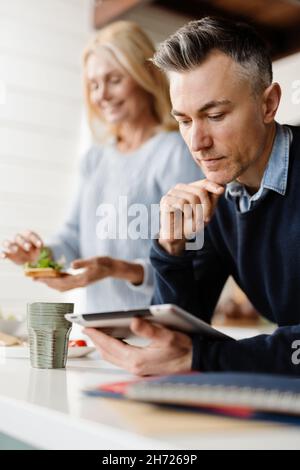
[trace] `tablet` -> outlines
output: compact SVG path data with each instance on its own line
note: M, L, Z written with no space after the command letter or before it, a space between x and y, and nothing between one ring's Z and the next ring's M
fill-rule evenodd
M175 305L169 304L163 304L161 305L153 305L148 307L137 309L131 309L98 313L78 313L66 314L65 318L70 321L85 327L99 328L108 334L115 337L124 339L133 334L129 328L132 318L139 317L165 326L171 329L187 333L196 333L212 339L233 339L215 329L208 324Z

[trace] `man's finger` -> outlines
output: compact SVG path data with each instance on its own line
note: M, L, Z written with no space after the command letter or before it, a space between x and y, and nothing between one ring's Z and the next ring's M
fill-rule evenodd
M149 368L148 362L152 363L152 361L147 354L147 348L139 347L127 344L109 336L98 330L88 328L82 331L89 336L93 341L96 347L104 359L119 367L123 368L136 375L145 375L145 374Z
M190 185L207 191L220 196L221 195L224 193L225 189L224 187L218 184L213 182L206 179L205 179L203 180L202 180L190 183Z
M161 204L161 208L163 212L171 213L177 211L177 210L182 211L183 211L183 207L184 203L183 199L181 197L175 196L169 194L164 198L162 199Z
M116 360L120 360L120 364L125 367L130 353L130 349L138 349L128 345L123 342L104 333L100 330L93 328L86 328L82 331L91 338L93 342L97 345L104 351L112 356L116 358Z
M201 219L206 223L208 223L212 215L214 207L214 202L212 201L212 197L218 197L202 188L189 186L189 190L185 191L179 189L179 190L174 189L173 195L171 191L171 196L181 198L179 201L185 215L185 219L189 219L187 205L190 205L193 211L194 216L193 218L195 222L199 215L201 215ZM199 210L199 204L201 207L201 213ZM195 228L193 225L193 231L195 232ZM174 195L177 194L177 196Z
M95 345L97 350L99 353L102 359L114 365L123 369L126 369L126 365L125 365L123 360L119 357L112 354L111 353L110 351L105 350L98 345Z
M197 204L201 204L200 193L201 192L194 187L191 187L190 190L179 189L175 188L169 191L169 195L174 196L172 197L180 198L187 203L193 205Z
M143 319L137 317L132 320L130 327L132 332L136 335L146 339L152 340L152 341L156 340L167 341L173 333L167 329Z

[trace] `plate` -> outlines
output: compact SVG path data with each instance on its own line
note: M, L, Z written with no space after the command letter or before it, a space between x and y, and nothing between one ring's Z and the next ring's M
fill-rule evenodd
M6 359L11 358L17 359L18 358L30 358L29 350L29 346L11 346L9 347L0 347L0 364L2 359ZM86 347L72 347L68 348L68 359L79 358L84 357L91 353L97 349L94 347Z
M77 347L73 346L75 347L69 347L68 350L68 358L78 358L86 356L91 353L95 351L97 349L94 347L88 347L90 346L82 347Z
M5 334L12 335L18 335L19 331L21 327L24 327L25 323L24 321L14 320L6 320L1 318L0 321L0 331Z

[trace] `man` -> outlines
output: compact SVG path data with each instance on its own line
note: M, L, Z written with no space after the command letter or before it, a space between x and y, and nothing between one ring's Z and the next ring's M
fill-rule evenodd
M154 63L168 75L174 116L194 158L204 172L207 179L187 185L179 184L161 200L161 214L162 226L169 222L169 234L160 232L159 240L153 244L151 259L156 272L156 291L153 303L174 303L209 322L226 279L231 274L257 309L268 319L278 324L278 328L273 335L262 335L239 341L212 341L196 335L192 337L150 324L139 319L133 320L132 329L137 335L150 339L150 345L143 349L135 348L108 337L102 333L89 332L105 358L140 375L183 372L190 370L213 371L245 371L289 374L299 376L300 370L295 350L300 342L300 222L300 128L280 125L274 121L282 92L278 83L272 83L272 65L264 44L250 26L208 17L189 23L162 44L154 58ZM186 251L190 215L185 216L185 206L193 207L192 220L194 230L198 227L197 212L193 208L202 204L205 227L203 248L196 251ZM184 235L179 240L176 234L183 228ZM178 210L182 211L183 218L174 217Z

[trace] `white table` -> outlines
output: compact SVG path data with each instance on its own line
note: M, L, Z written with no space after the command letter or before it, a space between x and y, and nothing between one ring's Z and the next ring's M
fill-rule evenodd
M128 403L111 399L93 398L82 395L81 389L104 382L112 382L130 378L124 372L107 364L97 357L91 358L69 360L66 370L40 370L31 368L28 359L8 359L0 364L0 432L38 448L47 449L192 449L267 448L271 449L284 448L300 449L300 428L240 421L194 413L180 413L176 411L164 410L148 405Z

